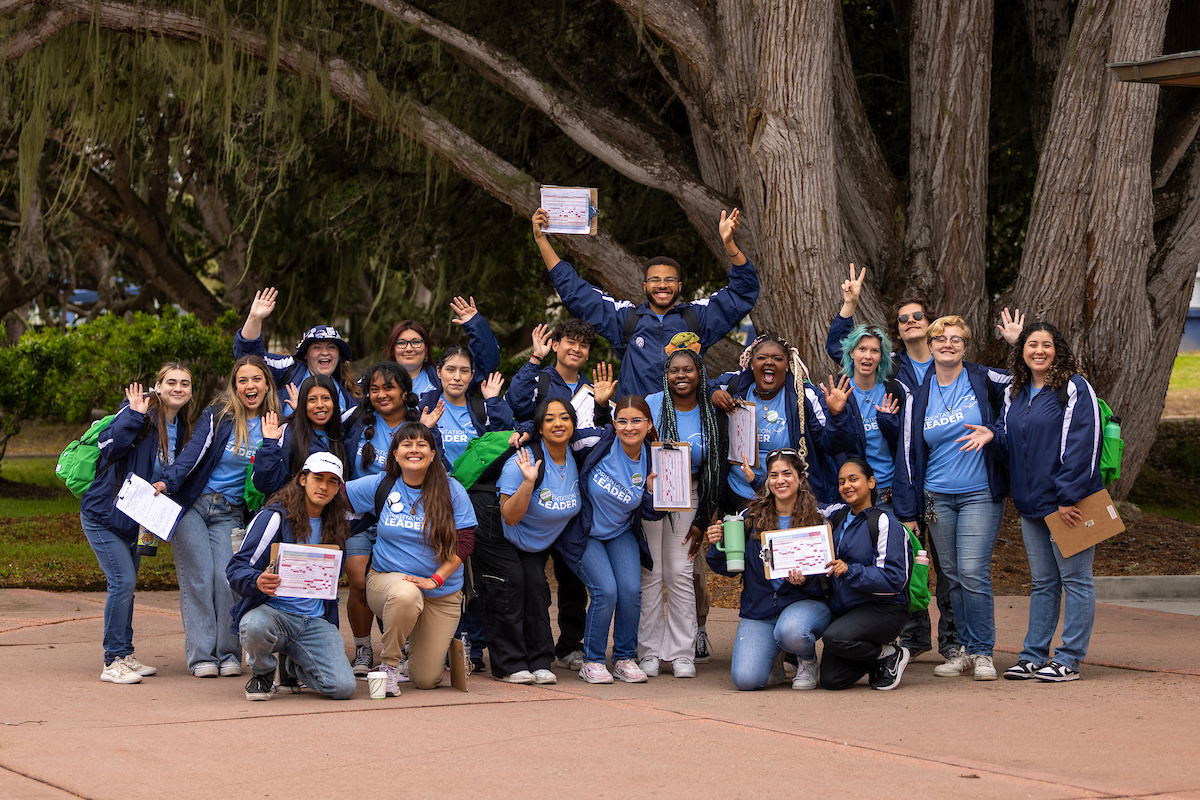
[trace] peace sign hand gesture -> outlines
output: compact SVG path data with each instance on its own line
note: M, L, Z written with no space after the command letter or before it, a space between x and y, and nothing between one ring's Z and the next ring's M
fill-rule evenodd
M843 303L841 317L851 317L859 302L866 271L864 266L859 274L855 277L855 264L849 263L849 279L842 283ZM848 309L849 313L845 313Z

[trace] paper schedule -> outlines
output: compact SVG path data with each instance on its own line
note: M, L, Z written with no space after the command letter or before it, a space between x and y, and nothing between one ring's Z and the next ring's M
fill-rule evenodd
M169 541L175 525L183 512L183 507L164 494L155 495L153 486L142 478L131 472L118 492L116 500L116 508L164 541Z

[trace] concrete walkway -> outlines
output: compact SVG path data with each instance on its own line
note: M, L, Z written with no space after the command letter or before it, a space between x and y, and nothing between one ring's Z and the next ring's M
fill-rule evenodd
M911 665L897 691L794 692L785 686L751 694L734 691L727 675L737 612L714 609L708 625L717 654L694 681L660 677L645 685L588 686L562 670L557 687L520 687L473 675L469 691L404 689L403 697L371 702L364 682L353 700L338 703L307 692L252 704L243 698L244 678L195 679L185 669L176 593L140 593L134 625L138 656L161 671L135 686L100 683L102 594L0 590L0 798L464 797L765 797L1108 798L1115 797L1200 798L1200 617L1101 604L1083 681L1065 684L934 678L931 668L941 660L929 653ZM1027 598L997 598L998 669L1013 665L1025 629Z

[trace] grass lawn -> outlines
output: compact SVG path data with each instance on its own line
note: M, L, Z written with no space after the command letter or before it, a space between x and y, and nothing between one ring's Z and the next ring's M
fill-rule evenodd
M38 515L79 514L80 502L70 493L53 473L58 459L44 458L6 458L0 470L0 476L9 481L34 484L61 490L61 494L57 497L41 499L7 498L0 500L0 518L19 517L26 517Z
M1200 353L1189 352L1177 354L1169 385L1169 390L1200 390Z

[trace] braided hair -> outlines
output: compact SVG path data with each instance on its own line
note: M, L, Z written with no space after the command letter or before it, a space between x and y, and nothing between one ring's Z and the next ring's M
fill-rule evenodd
M659 418L661 422L661 438L665 441L679 441L679 437L676 414L668 378L670 363L677 357L688 357L696 367L699 378L696 394L698 408L700 412L701 430L705 450L701 465L698 490L700 506L708 505L715 506L720 482L721 454L719 450L718 433L715 411L708 392L703 389L708 385L709 377L702 356L689 349L684 348L674 351L664 364L663 373L663 395Z
M797 397L799 428L797 439L797 448L801 461L807 470L807 444L805 436L806 418L804 381L809 379L808 368L801 359L798 350L781 337L773 334L764 334L757 337L743 352L739 359L739 366L743 371L750 368L751 360L764 345L770 343L779 347L788 359L788 370L792 376Z
M418 409L419 399L412 389L412 381L408 374L396 361L386 361L368 367L360 379L360 386L365 397L347 423L347 429L352 428L361 419L365 425L362 436L365 442L362 452L361 467L367 469L375 461L376 453L372 440L375 434L376 412L370 398L369 387L373 383L381 380L385 387L396 386L400 388L405 409L404 421L418 421L420 417Z

